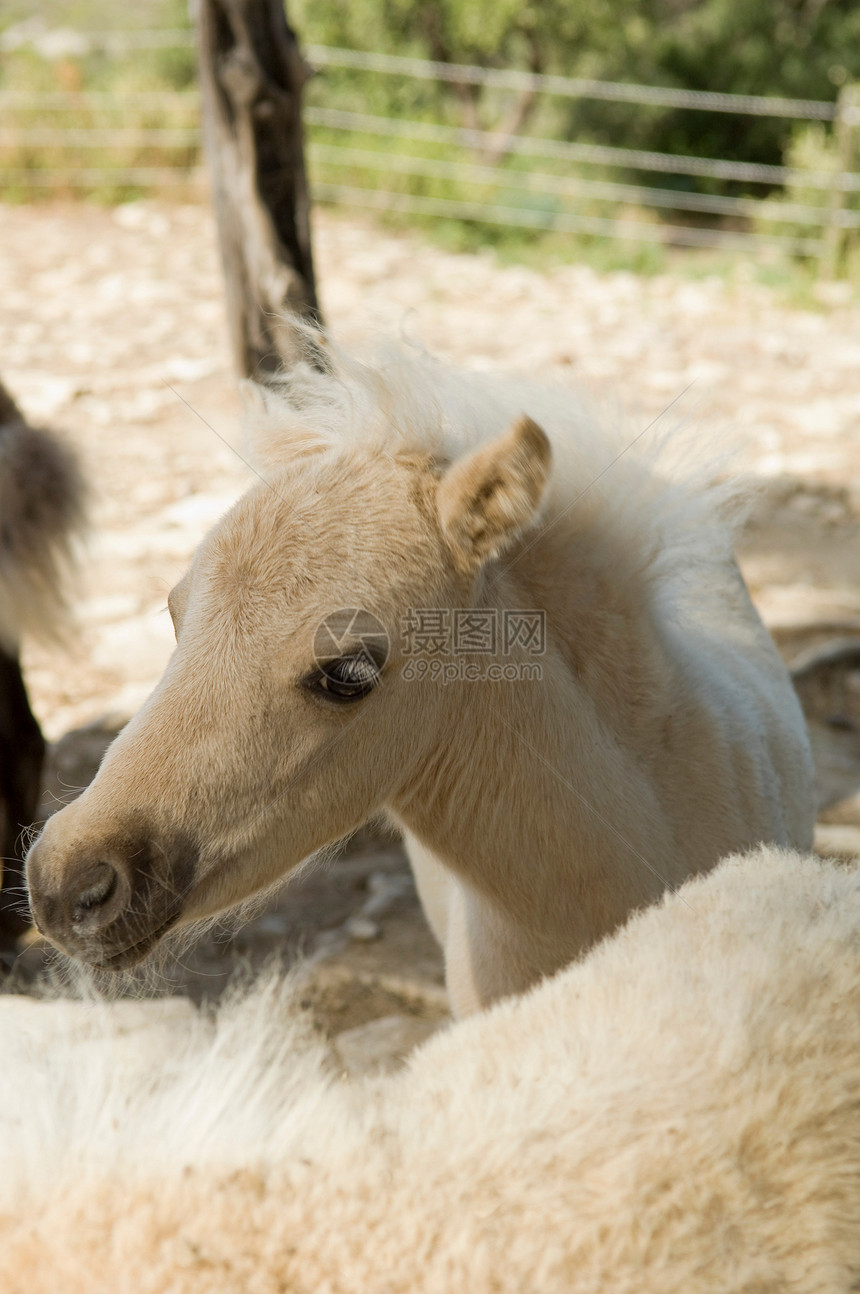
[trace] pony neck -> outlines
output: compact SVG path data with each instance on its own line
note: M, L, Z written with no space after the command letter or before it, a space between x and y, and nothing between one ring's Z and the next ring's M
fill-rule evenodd
M537 933L564 927L568 937L577 930L611 929L634 905L652 900L662 889L675 860L666 857L667 826L643 755L641 726L629 701L632 673L637 701L646 687L652 687L646 606L607 586L589 559L571 548L569 536L550 552L526 551L518 564L484 580L477 599L479 607L500 617L516 608L546 612L546 649L537 659L522 647L491 657L496 665L540 665L540 676L490 681L454 681L445 688L435 747L389 806L396 820L479 897ZM484 673L488 657L469 658Z

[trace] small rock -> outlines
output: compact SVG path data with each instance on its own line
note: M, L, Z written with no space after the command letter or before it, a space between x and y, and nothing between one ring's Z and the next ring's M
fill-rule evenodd
M410 874L392 874L381 872L373 872L368 879L369 895L356 919L371 921L384 915L400 900L414 893L414 882Z
M816 824L814 842L815 853L824 858L834 858L852 862L860 859L860 827L850 825L832 824Z
M364 915L357 915L348 919L344 928L346 932L351 939L363 942L370 942L380 938L382 933L381 928L377 922Z

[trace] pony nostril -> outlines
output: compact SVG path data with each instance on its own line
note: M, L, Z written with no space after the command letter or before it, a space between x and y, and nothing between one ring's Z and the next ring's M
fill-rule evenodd
M118 884L118 874L115 868L106 862L101 862L92 869L87 884L78 894L72 910L72 921L78 925L98 909L104 907L115 894Z

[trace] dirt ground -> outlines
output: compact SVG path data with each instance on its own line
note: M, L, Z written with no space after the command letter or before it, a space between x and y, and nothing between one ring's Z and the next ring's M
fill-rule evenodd
M741 551L743 569L760 610L789 661L835 638L860 644L860 308L840 285L823 285L816 310L796 310L764 286L668 274L649 279L572 265L545 273L497 265L490 255L457 255L361 220L317 212L314 247L326 319L347 346L376 331L419 339L434 353L468 366L553 374L578 382L627 419L633 435L681 394L674 412L740 437L739 467L763 487ZM82 205L0 208L0 371L31 419L62 430L80 450L92 485L92 535L76 600L78 624L69 649L28 645L25 665L35 710L57 748L46 794L46 812L91 777L109 734L140 704L160 674L174 642L165 599L203 533L250 482L250 473L234 449L241 446L213 224L207 208L144 202L109 211ZM207 940L183 966L164 969L164 986L200 997L217 993L236 965L297 949L319 964L312 993L326 1026L343 1037L346 1056L353 1031L366 1053L403 1049L445 1015L440 958L421 918L398 844L367 833L332 868L298 881L246 930ZM860 828L860 670L843 656L802 684L821 772L822 820L832 833ZM6 988L24 984L28 952Z

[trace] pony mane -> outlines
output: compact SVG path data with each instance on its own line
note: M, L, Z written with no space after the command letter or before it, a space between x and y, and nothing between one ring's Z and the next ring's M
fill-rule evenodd
M617 410L613 413L586 392L553 380L538 382L519 375L467 370L445 365L417 346L377 339L361 355L348 352L325 333L301 325L305 357L247 402L245 426L251 454L263 469L308 445L322 452L354 448L391 455L425 455L444 466L501 434L514 419L524 413L541 425L552 445L554 467L540 522L545 525L567 513L611 539L616 563L619 551L635 554L634 570L667 576L679 568L722 565L731 556L735 535L748 510L752 484L731 473L735 447L724 433L720 436L672 413L677 399L647 425L637 427Z

